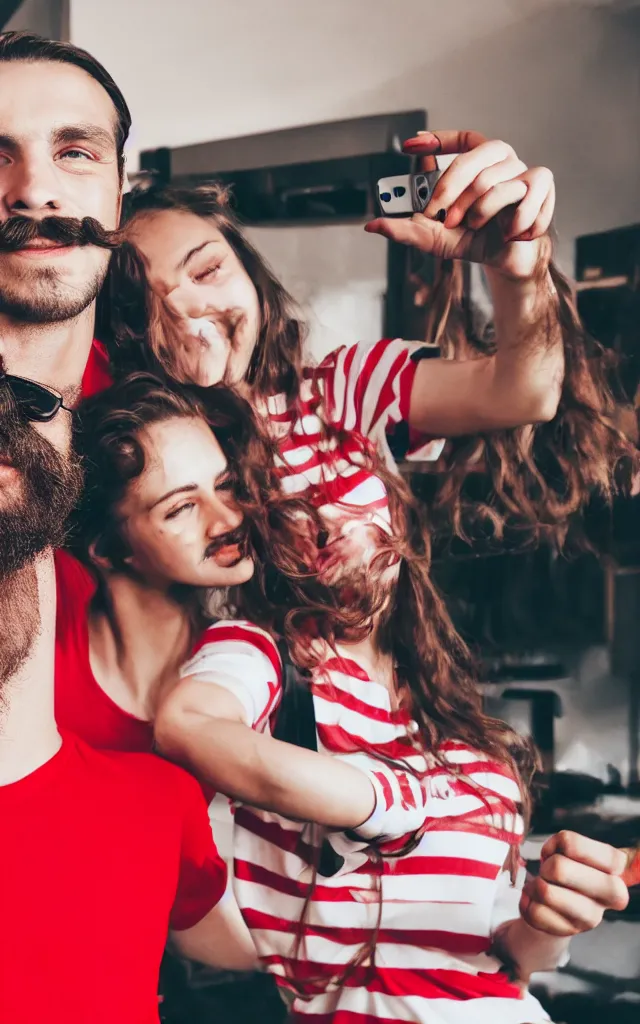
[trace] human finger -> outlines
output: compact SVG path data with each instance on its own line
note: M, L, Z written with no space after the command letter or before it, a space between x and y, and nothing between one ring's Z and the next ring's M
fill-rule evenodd
M424 212L426 216L434 216L441 208L448 212L481 173L490 167L514 156L513 151L504 143L497 141L489 141L469 152L458 155L437 181L428 204Z
M503 183L518 180L520 175L526 170L526 166L517 159L508 158L483 169L447 210L445 223L447 227L454 227L461 223L470 209L480 198L484 196L497 186ZM523 181L517 190L522 197L527 194L527 183Z

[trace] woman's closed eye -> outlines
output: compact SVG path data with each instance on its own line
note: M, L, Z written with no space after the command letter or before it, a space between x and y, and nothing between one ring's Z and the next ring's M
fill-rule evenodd
M230 473L225 475L216 480L215 486L216 492L221 491L228 492L234 489L234 482L233 478Z
M199 283L205 283L214 279L223 263L219 262L208 267L194 276L194 280Z
M165 514L165 520L175 519L177 517L182 513L195 507L195 502L186 502L173 509Z

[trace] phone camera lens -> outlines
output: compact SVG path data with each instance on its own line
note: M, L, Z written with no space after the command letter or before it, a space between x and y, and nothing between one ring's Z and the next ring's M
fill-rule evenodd
M426 186L422 186L418 188L418 196L422 201L427 202L429 195L429 191Z
M380 200L385 203L390 202L392 198L392 197L390 192L384 192L380 193Z
M397 186L393 188L393 193L396 198L400 198L406 194L406 190L403 186Z

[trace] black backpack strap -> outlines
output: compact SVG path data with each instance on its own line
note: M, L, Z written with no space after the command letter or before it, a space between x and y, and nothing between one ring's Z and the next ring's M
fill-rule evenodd
M314 704L308 676L297 668L291 660L285 641L280 641L278 645L282 666L283 689L281 702L277 710L275 722L271 735L278 740L313 751L318 751ZM321 845L318 872L322 877L331 877L341 869L345 859L335 851L326 836Z
M282 664L282 676L283 688L282 699L276 713L275 725L272 731L272 737L312 751L318 751L315 715L312 693L306 676L292 663L285 641L279 641L278 648Z

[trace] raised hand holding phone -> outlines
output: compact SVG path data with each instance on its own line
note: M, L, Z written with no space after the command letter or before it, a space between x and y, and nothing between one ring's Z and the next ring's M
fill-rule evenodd
M496 140L487 140L480 132L444 130L422 133L404 144L405 153L419 157L425 176L432 174L437 155L457 154L448 168L438 177L424 210L408 218L378 218L367 224L365 230L417 248L440 258L463 259L484 264L513 279L525 279L535 275L541 256L550 250L547 236L555 204L555 188L552 172L546 167L527 168L509 144Z

